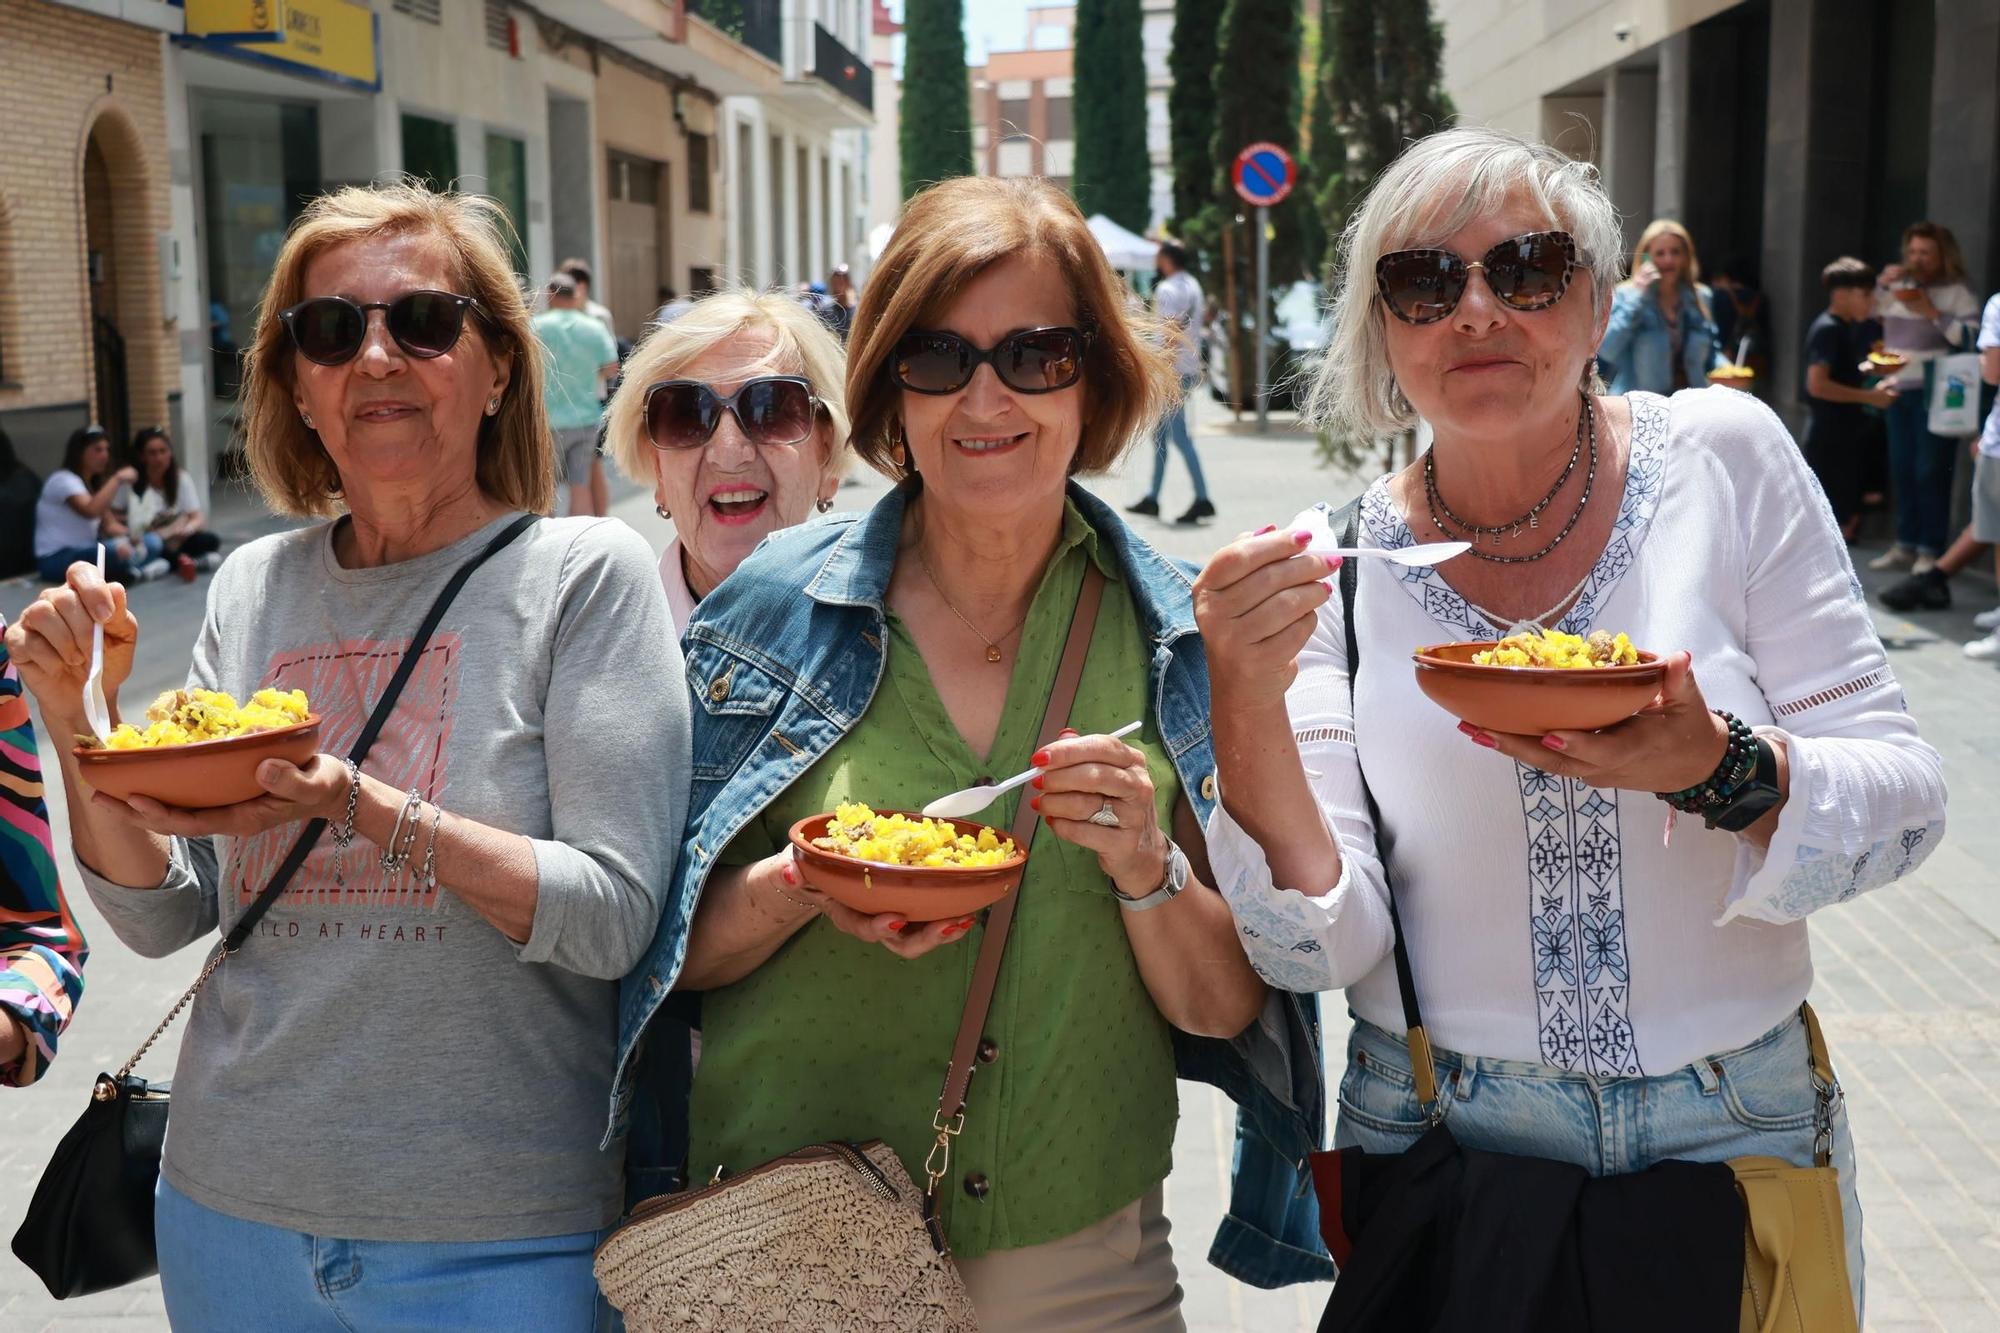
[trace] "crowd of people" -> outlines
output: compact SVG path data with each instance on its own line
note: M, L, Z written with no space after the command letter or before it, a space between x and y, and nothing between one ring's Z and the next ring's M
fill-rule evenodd
M513 279L492 202L403 184L325 194L289 230L243 370L246 457L265 502L302 525L237 548L216 571L187 680L215 690L304 689L321 721L321 754L259 767L260 798L210 811L94 793L67 745L55 746L82 883L124 946L159 957L231 929L305 829L302 869L190 1006L155 1201L160 1282L175 1327L603 1327L596 1247L640 1200L744 1175L815 1142L881 1140L926 1192L930 1238L987 1331L1184 1328L1166 1201L1180 1077L1214 1082L1241 1108L1230 1214L1210 1261L1264 1287L1333 1277L1306 1157L1325 1143L1404 1153L1446 1123L1462 1145L1613 1175L1755 1155L1837 1167L1843 1267L1858 1318L1864 1277L1854 1141L1806 1011L1812 914L1914 871L1943 837L1945 785L1853 586L1839 520L1785 428L1747 394L1674 394L1728 359L1715 319L1755 326L1754 288L1708 289L1686 230L1656 222L1627 266L1615 212L1592 168L1516 135L1458 127L1416 143L1372 185L1345 233L1330 338L1307 408L1328 428L1373 438L1430 423L1433 448L1321 521L1364 550L1469 540L1468 556L1412 569L1319 554L1312 529L1266 524L1195 569L1164 557L1084 484L1150 441L1154 516L1170 443L1207 499L1184 419L1202 302L1182 251L1163 247L1155 312L1136 307L1067 194L1045 181L960 177L915 196L861 293L721 293L669 304L625 356L574 262L548 279L538 313ZM162 561L208 561L199 492L156 432L117 470L102 432L81 432L46 491L45 591L6 628L0 752L50 857L15 672L55 736L88 730L82 692L95 626L114 708L144 629L120 585ZM856 799L888 811L1029 770L979 818L1041 831L1007 906L928 922L844 906L791 844L798 821ZM1624 632L1666 660L1654 705L1607 730L1515 734L1457 723L1418 692L1410 649L1529 625ZM0 987L0 1075L32 1079L75 1003L81 946L49 881L4 914L39 932L34 959ZM1812 381L1828 407L1897 409L1901 393L1860 381L1875 276L1834 264ZM597 442L674 528L664 556L604 511ZM971 987L991 992L958 1115L936 1094ZM1357 1018L1336 1090L1323 1079L1316 996L1338 990ZM1890 346L1962 345L1933 283ZM830 514L842 472L858 459L894 484L865 514ZM1852 419L1816 412L1807 445L1824 477L1847 466ZM366 758L345 758L405 651L420 656ZM775 1294L676 1286L678 1308L749 1311ZM432 637L412 644L425 610L456 593ZM1911 543L1943 541L1913 505Z

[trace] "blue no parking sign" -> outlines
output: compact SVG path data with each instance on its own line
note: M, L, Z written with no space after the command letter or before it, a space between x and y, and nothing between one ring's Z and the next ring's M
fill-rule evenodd
M1270 142L1251 143L1240 151L1235 160L1232 174L1235 188L1240 197L1253 206L1271 206L1285 199L1291 191L1296 179L1296 169L1292 158L1282 147Z

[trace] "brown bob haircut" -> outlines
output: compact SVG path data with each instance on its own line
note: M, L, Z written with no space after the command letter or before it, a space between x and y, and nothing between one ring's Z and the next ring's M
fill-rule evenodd
M434 191L412 181L370 187L349 186L313 199L291 228L260 303L253 342L245 357L242 429L251 476L269 505L279 513L298 518L332 517L344 511L342 479L317 434L303 424L295 403L295 349L279 313L306 298L305 275L315 257L340 245L414 234L430 237L448 258L454 290L477 301L478 312L469 313L461 337L481 337L494 356L511 356L511 375L497 415L480 418L476 478L483 495L513 509L547 513L554 501L553 445L543 406L541 357L525 300L517 284L502 237L509 224L497 203L484 197Z
M1134 308L1136 300L1115 275L1076 205L1064 191L1040 178L958 177L932 186L910 200L864 290L849 338L846 386L854 451L878 471L900 482L909 474L902 445L901 393L888 374L897 343L913 328L934 326L969 281L998 260L1022 254L1043 255L1055 263L1074 304L1073 317L1090 335L1081 387L1085 395L1084 430L1069 472L1095 475L1111 468L1133 440L1149 433L1179 393L1161 327Z
M1932 221L1918 221L1907 226L1902 233L1902 240L1905 250L1912 239L1927 239L1938 248L1944 280L1948 282L1964 282L1967 278L1967 269L1955 235L1949 227Z

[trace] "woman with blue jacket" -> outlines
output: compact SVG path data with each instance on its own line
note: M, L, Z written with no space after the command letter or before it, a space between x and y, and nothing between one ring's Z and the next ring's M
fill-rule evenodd
M691 824L654 950L627 984L615 1109L640 1185L662 1186L680 1161L678 1087L687 1063L678 992L700 992L701 1060L685 1116L689 1178L741 1171L816 1140L883 1138L921 1180L938 1092L984 927L976 916L923 924L853 912L817 890L786 844L790 824L848 799L896 810L1033 766L1039 778L980 815L1003 829L1026 798L1048 826L1033 846L941 1206L944 1231L984 1329L1181 1328L1180 1293L1162 1203L1177 1114L1176 1071L1223 1085L1249 1112L1233 1264L1266 1284L1327 1275L1299 1171L1321 1132L1323 1101L1315 1010L1269 990L1249 967L1226 904L1212 887L1199 830L1216 803L1205 668L1186 571L1156 553L1071 477L1105 470L1155 420L1173 392L1171 371L1127 313L1116 282L1071 200L1044 182L961 177L914 199L870 282L851 335L848 393L856 452L901 483L869 512L777 533L699 605L685 633L696 725ZM1036 732L1080 587L1093 567L1105 580L1082 680L1063 737L1038 750ZM1146 723L1127 743L1107 735L1133 717Z
M1659 218L1645 228L1632 258L1632 277L1615 288L1610 315L1596 356L1613 395L1639 391L1668 394L1685 387L1704 387L1708 371L1728 360L1717 338L1710 290L1700 282L1700 267L1691 236L1679 222Z

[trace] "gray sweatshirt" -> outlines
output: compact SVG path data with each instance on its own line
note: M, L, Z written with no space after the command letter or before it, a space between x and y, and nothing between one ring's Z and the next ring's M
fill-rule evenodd
M385 874L377 847L357 837L336 880L330 831L237 955L227 960L193 1005L180 1055L163 1174L191 1199L233 1216L321 1236L406 1241L478 1241L572 1234L608 1225L620 1212L622 1145L598 1149L613 1070L617 982L649 946L680 840L687 802L689 719L683 667L647 544L615 520L541 520L473 575L445 617L364 765L366 773L463 816L531 839L540 879L531 936L517 947L443 886L430 896L415 881L429 822L404 873ZM230 557L215 576L188 680L245 697L262 685L303 688L324 722L321 750L344 757L442 584L512 516L439 551L385 568L342 569L332 555L331 524L261 539ZM121 940L157 958L226 930L265 885L299 832L296 824L249 838L176 842L167 878L157 888L120 888L85 869L87 889Z

